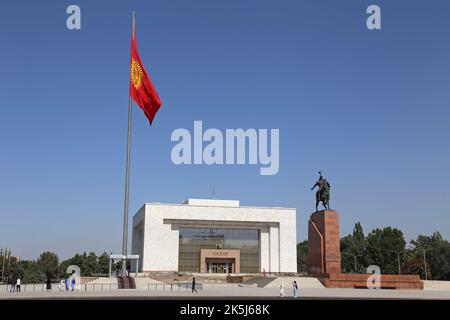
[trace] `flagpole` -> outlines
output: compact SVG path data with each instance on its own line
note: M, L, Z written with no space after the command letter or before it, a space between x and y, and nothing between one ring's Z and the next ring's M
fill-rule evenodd
M125 185L124 208L123 231L122 254L124 256L122 260L122 275L126 275L126 270L128 242L128 221L129 199L129 193L130 171L130 165L131 143L131 139L132 117L132 99L130 94L129 99L128 122L127 147L126 168ZM133 10L132 33L132 37L134 36L135 24L135 13Z

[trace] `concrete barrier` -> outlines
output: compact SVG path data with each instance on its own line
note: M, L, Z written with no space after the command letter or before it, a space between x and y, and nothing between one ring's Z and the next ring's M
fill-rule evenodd
M424 290L435 290L446 291L450 291L450 281L445 281L427 280L423 280L424 286Z

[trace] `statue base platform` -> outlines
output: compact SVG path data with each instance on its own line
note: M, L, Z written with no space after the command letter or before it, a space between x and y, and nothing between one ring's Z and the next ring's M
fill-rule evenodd
M308 274L318 278L326 288L367 288L367 281L371 274L347 274L341 273L341 258L339 228L339 214L334 210L323 210L312 213L308 225ZM382 274L380 277L380 287L388 289L396 289L423 290L423 283L418 275L386 275Z
M358 288L367 289L367 281L371 274L348 274L341 273L337 274L329 274L319 278L319 280L326 288ZM418 275L392 275L382 274L380 277L379 289L392 289L415 290L423 290L423 283Z
M318 276L325 274L333 273L333 274L341 272L341 257L340 248L339 225L339 216L337 212L333 210L322 210L311 214L308 226L308 274Z

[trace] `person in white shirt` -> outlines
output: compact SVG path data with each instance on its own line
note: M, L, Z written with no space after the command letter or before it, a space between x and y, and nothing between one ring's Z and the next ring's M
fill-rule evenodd
M280 296L283 297L285 296L284 283L284 281L281 281L280 286Z
M296 281L293 281L292 285L293 287L293 297L296 298L298 297L298 285Z
M62 291L64 289L65 285L65 284L64 280L61 280L58 286L59 290Z
M21 281L19 277L16 282L16 292L20 292L21 290L20 291L21 287Z

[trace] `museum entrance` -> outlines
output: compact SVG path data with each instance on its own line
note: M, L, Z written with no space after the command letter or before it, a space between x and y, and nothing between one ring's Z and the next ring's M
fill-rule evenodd
M233 263L213 262L209 262L208 261L207 266L208 273L223 273L227 274L229 273L233 273Z
M220 249L200 249L200 273L223 274L231 274L240 273L240 251L235 249L230 249L226 250Z

